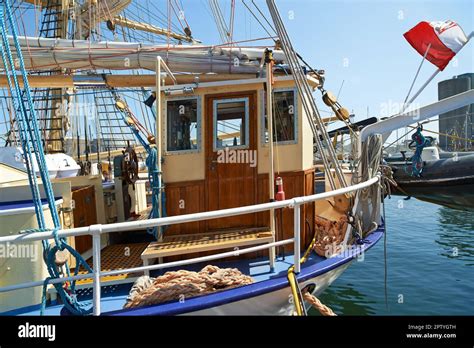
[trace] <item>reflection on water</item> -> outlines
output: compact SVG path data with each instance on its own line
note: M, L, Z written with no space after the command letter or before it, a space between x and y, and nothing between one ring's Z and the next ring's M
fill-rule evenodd
M438 217L439 225L435 242L443 248L443 250L440 254L449 258L455 258L464 261L467 266L474 266L474 213L465 211L460 211L442 207L439 211Z
M335 313L344 313L344 315L373 315L377 314L375 307L376 301L370 299L366 296L355 289L353 284L349 283L341 286L334 286L330 287L320 296L320 300L331 307ZM320 315L317 311L311 308L310 315ZM335 303L334 299L339 299Z
M474 213L470 212L458 211L413 199L408 201L395 200L387 200L387 257L388 277L387 281L388 303L388 311L385 305L384 294L384 256L382 240L369 251L362 262L354 262L319 298L339 315L472 315L474 311L474 278L472 274L474 262ZM320 315L315 311L310 311L309 315Z

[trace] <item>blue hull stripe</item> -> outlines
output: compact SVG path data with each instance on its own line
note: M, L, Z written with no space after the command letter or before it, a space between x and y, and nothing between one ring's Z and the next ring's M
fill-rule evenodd
M286 272L283 276L235 288L188 299L182 303L178 301L169 302L161 304L131 309L126 309L105 313L103 315L119 316L172 315L177 315L219 306L276 291L288 286ZM301 282L311 279L335 269L351 261L370 248L378 242L383 235L385 226L381 226L367 237L357 250L353 251L349 251L342 257L334 257L303 268L296 278Z

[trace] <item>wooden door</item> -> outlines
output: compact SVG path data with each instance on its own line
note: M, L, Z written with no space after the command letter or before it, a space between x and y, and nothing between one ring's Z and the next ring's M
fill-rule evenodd
M205 148L206 152L206 207L208 211L257 204L257 97L256 92L247 92L243 93L229 93L222 95L212 95L206 97L206 118L205 122L206 134ZM251 227L256 226L256 214L249 214L221 219L208 220L207 230L215 230L242 227Z
M95 192L94 186L88 186L72 190L72 198L75 203L75 207L73 211L74 223L74 227L83 227L92 225L97 223ZM92 247L92 237L88 235L75 237L75 249L81 254L91 249Z

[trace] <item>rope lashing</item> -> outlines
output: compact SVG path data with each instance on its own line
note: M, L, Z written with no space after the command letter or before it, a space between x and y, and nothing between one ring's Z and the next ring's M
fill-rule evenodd
M421 176L423 170L423 166L422 153L424 148L431 145L431 141L425 138L422 132L422 128L420 125L412 136L412 140L415 144L416 148L415 152L412 158L412 176L419 177Z
M50 277L45 281L44 286L47 286L50 279L57 279L61 277L60 266L56 264L56 253L61 250L66 250L76 259L76 266L74 272L74 276L77 276L81 267L85 268L87 272L92 273L92 269L88 264L76 250L60 239L60 245L53 245L48 243L44 251L44 257ZM71 282L72 283L67 282L63 284L59 283L54 283L55 290L60 294L66 308L72 313L78 315L86 315L91 314L92 308L90 301L78 302L75 292L75 281ZM46 299L45 294L45 289L43 289L42 308L41 314L43 314ZM71 275L67 264L64 264L68 278Z
M54 247L46 240L42 240L43 250L43 258L50 276L44 282L41 314L43 314L46 306L46 287L51 280L61 278L61 268L55 263L57 251L66 250L76 258L76 276L80 267L86 264L81 255L68 245L66 239L58 237L57 232L60 228L60 222L59 215L56 209L55 198L47 167L36 114L21 50L16 29L16 23L12 13L12 8L9 0L0 0L0 21L1 43L1 54L8 85L10 91L18 125L20 140L28 176L28 180L32 194L39 231L48 231L43 211L43 206L34 164L36 163L42 182L49 209L54 226L53 235L55 242ZM89 314L92 310L83 303L79 303L74 293L75 287L75 281L73 281L68 293L60 283L55 283L54 286L66 307L74 314ZM7 27L3 9L5 8L7 19L10 25L10 29L17 56L16 62L13 58L7 33ZM19 70L23 79L24 88L22 92L15 70ZM64 265L68 277L70 273L66 259ZM90 266L85 267L91 273Z
M380 168L381 176L380 185L383 192L385 194L390 198L391 198L391 193L392 185L394 188L398 188L398 183L394 180L393 175L393 171L391 167L387 165L382 164L379 168Z

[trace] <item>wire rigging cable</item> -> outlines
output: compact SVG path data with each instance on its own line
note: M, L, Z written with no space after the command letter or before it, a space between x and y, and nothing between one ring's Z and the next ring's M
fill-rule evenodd
M297 56L293 48L289 37L273 0L267 0L267 4L280 40L282 47L291 70L299 93L302 97L302 103L312 131L319 152L324 165L324 169L332 189L337 188L331 169L332 164L337 178L342 188L347 186L340 163L338 162L336 153L331 145L330 140L314 100L312 96L312 92L309 86L302 68L299 64Z

